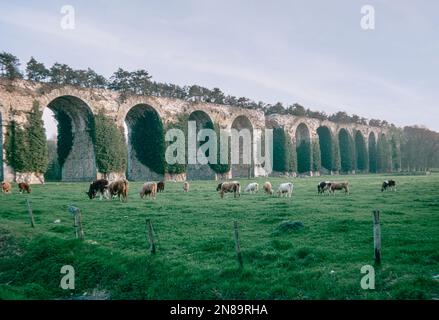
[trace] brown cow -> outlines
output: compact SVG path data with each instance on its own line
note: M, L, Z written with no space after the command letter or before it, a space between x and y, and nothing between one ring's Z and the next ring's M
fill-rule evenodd
M163 181L161 181L157 183L157 192L163 192L165 187L165 182Z
M126 202L128 199L128 181L125 179L121 179L123 180L119 180L111 182L108 187L108 192L110 196L110 198L118 197L121 202L122 200Z
M265 192L266 193L272 195L273 195L272 183L271 185L271 183L267 181L267 182L264 183L263 188Z
M5 193L11 193L12 189L11 184L8 182L2 182L2 192Z
M232 181L234 182L225 182L221 184L220 188L220 192L221 198L224 198L224 194L233 192L234 194L234 198L238 197L236 196L240 197L241 188L240 187L240 183L236 181Z
M18 184L19 191L20 193L27 192L28 194L31 193L31 189L29 185L29 184L22 182Z
M331 182L330 188L330 192L335 195L335 191L338 190L344 190L345 192L345 194L350 194L349 189L349 182L345 181L346 182Z
M185 193L189 192L190 187L189 182L185 181L183 185L183 189Z
M157 191L157 187L158 187L156 182L146 182L142 187L140 194L141 199L142 199L146 196L144 195L149 195L151 198L155 200L156 198Z

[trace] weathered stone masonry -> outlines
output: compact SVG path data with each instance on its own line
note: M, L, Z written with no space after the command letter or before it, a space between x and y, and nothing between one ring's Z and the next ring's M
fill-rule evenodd
M131 109L139 105L151 108L158 114L165 128L182 116L188 117L196 112L201 113L219 128L226 129L247 127L252 131L256 129L262 130L266 128L283 127L295 141L298 128L302 124L301 132L308 130L308 137L302 138L312 141L318 138L317 129L322 126L328 128L332 136L336 136L344 128L353 138L358 131L363 136L366 144L371 133L377 138L382 134L386 134L385 129L353 124L339 124L328 121L320 121L316 119L283 115L271 115L266 117L261 110L252 110L231 106L200 102L191 102L164 97L142 96L132 96L122 100L118 92L102 89L87 89L70 86L57 87L22 80L11 82L0 80L0 119L2 124L0 140L3 146L6 126L12 119L21 124L25 123L27 114L31 109L34 100L38 101L41 109L50 108L54 113L62 111L68 114L72 120L72 125L74 136L73 147L62 169L62 181L89 181L99 176L95 164L93 146L87 130L86 122L88 116L97 114L100 109L104 110L106 115L114 119L118 126L123 126ZM137 160L132 148L128 142L129 158L127 174L129 179L136 180L156 180L164 178L193 179L199 178L194 173L191 178L184 175L177 177L163 177L151 171ZM227 177L252 176L264 175L264 170L254 166L242 166L233 167ZM0 169L0 178L10 181L16 179L15 172L4 162L5 152L3 147L2 171ZM213 172L204 172L202 175L200 167L200 177L214 177ZM257 150L257 143L253 140L252 147L253 155Z

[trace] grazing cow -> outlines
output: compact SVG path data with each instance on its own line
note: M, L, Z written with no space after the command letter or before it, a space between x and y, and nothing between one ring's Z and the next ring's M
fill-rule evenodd
M100 200L102 200L102 197L106 195L105 194L108 188L109 183L108 180L104 179L99 179L90 183L89 190L88 192L84 192L89 196L90 199L94 199L99 191L100 194Z
M331 184L331 182L329 181L323 181L319 183L317 187L318 193L319 194L323 194L327 191L329 192Z
M157 183L157 192L163 192L165 187L165 182L163 181L161 181Z
M236 181L232 181L234 182L225 182L219 185L221 198L224 198L224 194L233 192L234 194L234 198L238 197L236 196L240 197L241 190L240 183Z
M158 186L156 182L146 182L142 187L140 194L141 199L142 199L147 195L154 199L155 201L156 197L157 191Z
M330 186L330 192L335 195L335 191L338 190L344 190L345 192L345 194L349 194L349 182L345 181L346 182L332 182Z
M2 182L2 193L11 193L12 189L12 187L10 183L8 182Z
M382 191L387 191L389 189L393 191L396 191L396 182L393 180L387 180L383 182L381 191L384 192Z
M271 185L271 183L267 181L267 182L264 183L263 188L265 192L266 193L272 195L273 195L272 183Z
M185 181L183 185L183 189L185 193L189 192L190 186L189 182Z
M120 180L114 181L109 184L108 188L108 192L110 196L110 198L118 197L120 201L125 201L125 203L128 199L128 182L125 178Z
M259 189L259 184L257 183L251 183L245 188L245 192L248 192L252 194L255 193L257 193Z
M22 182L18 184L19 191L20 193L27 192L28 194L31 193L31 189L29 185L29 184Z
M282 183L279 187L277 192L280 197L284 197L282 196L284 195L291 198L293 190L293 184L291 183Z

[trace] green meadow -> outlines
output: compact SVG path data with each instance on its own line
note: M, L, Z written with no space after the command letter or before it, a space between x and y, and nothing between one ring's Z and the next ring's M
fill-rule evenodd
M85 298L128 299L439 299L439 282L433 278L439 274L439 173L428 176L359 175L331 177L293 178L294 190L292 198L270 197L261 191L254 195L244 193L236 200L231 193L221 200L216 190L216 181L192 181L190 193L182 193L182 183L167 182L165 192L158 195L156 200L141 200L138 194L143 183L130 183L129 202L89 200L86 194L88 183L50 183L34 186L31 195L19 194L15 183L12 194L0 194L0 299L76 299ZM351 195L317 196L317 182L328 179L349 180ZM382 263L374 266L372 212L376 209L381 211ZM85 241L75 239L72 217L67 209L70 204L81 208ZM66 264L75 268L75 290L60 289L61 268ZM360 287L363 265L373 265L375 269L375 290L365 290ZM158 249L154 255L150 253L145 219L152 219ZM233 228L233 221L238 221L243 265L240 270L236 256ZM397 192L380 192L381 181L390 178L397 180ZM26 198L30 201L35 217L35 228L30 227ZM280 183L290 181L283 178L269 178L275 189ZM252 180L259 182L261 188L265 178ZM241 178L243 187L251 181Z

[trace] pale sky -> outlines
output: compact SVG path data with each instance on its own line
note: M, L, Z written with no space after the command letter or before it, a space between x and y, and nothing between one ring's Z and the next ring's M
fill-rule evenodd
M439 21L439 0L374 0L298 1L220 0L103 1L10 1L0 0L0 49L17 55L24 66L31 56L51 67L55 61L80 69L89 67L108 77L119 67L131 70L143 68L149 71L156 81L175 83L181 85L198 84L209 88L218 87L228 94L243 96L273 104L279 101L287 105L297 102L309 108L330 113L342 110L369 118L384 119L399 126L421 124L439 132ZM62 5L74 5L76 17L76 29L64 31L60 26ZM375 9L375 30L363 30L360 25L362 5L372 5Z

